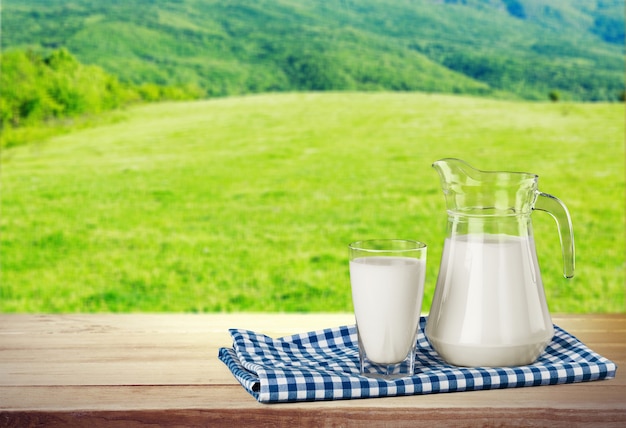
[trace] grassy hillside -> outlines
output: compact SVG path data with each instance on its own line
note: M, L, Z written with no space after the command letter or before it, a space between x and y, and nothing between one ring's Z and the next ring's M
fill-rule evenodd
M354 240L378 237L419 238L430 245L424 310L428 310L433 293L445 231L444 200L432 162L446 156L461 157L479 168L519 170L538 173L541 190L560 197L571 210L576 235L577 269L574 280L563 279L557 229L551 217L539 211L533 214L536 242L550 309L554 312L607 312L624 310L624 108L618 104L525 103L453 96L385 93L298 93L236 97L194 102L166 103L133 108L117 115L105 125L3 151L0 232L0 312L177 311L351 311L346 245Z
M209 96L293 90L374 90L419 91L476 94L498 97L546 100L550 92L565 100L616 100L624 90L624 0L401 0L181 0L162 2L147 0L122 0L101 2L94 0L4 0L3 5L3 29L2 48L7 49L55 49L65 46L84 63L99 65L125 82L199 86Z

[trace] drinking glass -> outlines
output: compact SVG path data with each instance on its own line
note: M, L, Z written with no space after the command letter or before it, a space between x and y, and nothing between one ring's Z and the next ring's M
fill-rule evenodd
M426 244L418 241L399 239L374 239L355 242L349 245L350 260L349 264L352 295L359 345L360 373L365 376L389 379L413 375L415 371L415 356L417 336L424 290L427 249Z

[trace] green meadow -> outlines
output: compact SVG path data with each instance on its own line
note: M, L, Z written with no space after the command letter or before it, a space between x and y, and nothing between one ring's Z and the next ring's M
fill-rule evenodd
M507 101L457 96L383 92L379 93L285 93L136 106L111 113L99 124L1 151L0 312L79 312L352 311L347 263L347 245L355 240L379 237L413 238L429 244L424 312L428 311L434 290L446 227L444 197L431 162L444 157L460 157L478 168L516 170L539 174L539 190L559 197L570 209L576 238L576 276L569 280L562 277L562 261L556 223L547 213L533 212L535 237L548 303L552 312L624 312L624 104L609 103L551 103Z

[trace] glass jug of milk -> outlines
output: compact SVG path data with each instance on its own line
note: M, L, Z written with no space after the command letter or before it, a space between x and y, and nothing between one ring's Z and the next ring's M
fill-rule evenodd
M425 331L430 343L443 359L451 364L461 366L515 366L533 363L547 346L554 334L553 324L548 310L534 244L531 217L533 210L546 211L557 221L562 247L565 277L570 278L574 275L574 240L570 215L565 205L555 197L538 191L538 176L530 173L477 170L461 160L449 158L436 161L433 166L439 174L446 201L448 216L448 227L434 296Z

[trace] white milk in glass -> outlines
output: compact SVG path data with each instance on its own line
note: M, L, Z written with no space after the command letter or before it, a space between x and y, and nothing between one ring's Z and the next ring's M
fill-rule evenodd
M476 235L468 234L446 239L437 286L426 329L427 336L432 345L445 360L453 364L465 366L505 366L529 364L534 361L553 335L553 329L545 298L532 238L495 234Z
M400 362L406 358L415 340L421 310L426 261L405 257L361 257L350 261L350 274L353 302L357 327L361 342L368 359L379 364L394 364Z

